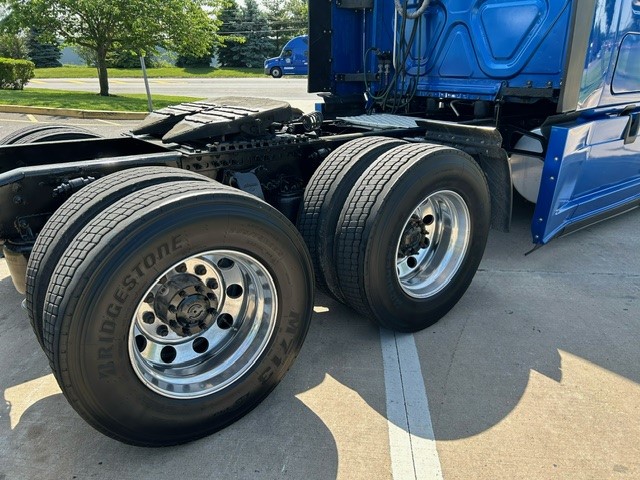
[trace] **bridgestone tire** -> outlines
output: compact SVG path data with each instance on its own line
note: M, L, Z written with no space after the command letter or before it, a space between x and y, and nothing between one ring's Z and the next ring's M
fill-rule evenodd
M141 167L122 171L102 178L88 185L70 197L61 207L56 210L38 236L31 253L27 267L26 278L26 305L31 325L38 340L42 346L43 310L46 293L53 272L60 258L69 244L89 221L116 201L138 190L154 185L178 181L213 181L203 175L175 168L163 167Z
M427 144L412 144L394 148L376 160L362 176L358 184L352 191L342 212L336 237L338 278L348 304L383 327L404 332L418 331L435 323L455 305L470 285L484 252L490 224L490 194L483 172L471 157L457 149ZM441 239L430 247L422 248L414 254L401 254L401 241L414 220L421 226L431 222L432 237ZM413 258L416 277L409 281L401 276L400 264L406 260ZM435 213L424 216L424 222L416 213L423 204L425 210L433 209ZM450 244L457 245L458 251L452 248L450 257L442 256ZM442 202L438 215L429 202ZM457 222L458 228L451 228L446 224ZM443 270L432 278L428 272L439 272Z
M54 373L64 394L77 412L97 430L120 441L141 446L162 446L183 443L209 434L237 420L259 404L279 382L298 354L309 326L313 303L313 282L311 261L303 241L296 229L284 216L262 201L240 191L220 188L203 182L177 182L144 189L120 200L93 219L72 241L53 274L45 308L44 341L52 359ZM209 381L195 379L189 387L167 388L166 374L190 381L192 372L177 371L176 358L167 358L165 371L153 371L162 379L154 384L141 381L138 359L146 350L130 337L141 325L138 315L142 304L155 301L171 290L170 283L195 256L198 261L212 251L249 261L264 267L254 288L274 293L261 299L261 311L269 314L269 334L243 370L221 389L208 392ZM233 335L255 326L262 328L265 317L246 317L239 323L221 324L222 314L214 325ZM225 312L227 297L235 298L243 293L229 285L217 308ZM221 260L207 271L197 274L214 275L213 270L234 269L234 262ZM206 352L208 360L215 363L220 352ZM149 300L158 282L167 288L157 290L155 300ZM211 367L211 362L188 368Z
M283 75L282 69L278 67L275 67L271 69L271 76L274 78L281 78Z
M349 142L339 147L326 158L311 178L305 190L304 197L298 220L298 228L306 242L313 260L317 286L331 294L336 299L344 302L344 296L341 292L336 268L335 247L335 234L341 212L352 189L366 169L382 154L395 147L406 144L404 140L382 137L366 137Z
M13 132L0 140L0 145L12 145L49 142L53 141L76 140L96 138L100 138L100 135L94 133L81 127L60 125L32 125Z

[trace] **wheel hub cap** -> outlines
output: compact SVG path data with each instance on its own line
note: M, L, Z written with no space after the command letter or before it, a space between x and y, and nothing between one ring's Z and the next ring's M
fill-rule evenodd
M160 321L166 325L179 336L188 336L207 329L215 320L219 303L215 291L207 286L198 276L186 273L180 273L173 276L160 286L156 295L150 295L153 300L152 305ZM187 269L185 264L181 264L176 268Z

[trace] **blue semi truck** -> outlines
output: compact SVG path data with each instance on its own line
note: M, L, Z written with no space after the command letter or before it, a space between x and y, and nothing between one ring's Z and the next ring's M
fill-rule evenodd
M307 35L292 38L286 43L279 57L276 57L265 60L264 65L264 71L265 75L270 75L274 78L280 78L284 75L308 75L309 40Z
M26 295L26 312L63 392L80 415L102 433L135 445L167 445L188 441L216 431L243 416L270 393L294 361L308 330L316 285L382 327L409 332L429 327L448 312L468 289L483 255L490 228L508 231L515 190L536 204L531 228L533 244L540 247L558 236L640 206L640 4L639 0L343 0L310 0L308 89L324 98L320 110L304 114L284 102L260 98L228 97L178 105L155 112L125 138L101 138L75 127L37 125L8 135L0 148L0 240L16 288Z

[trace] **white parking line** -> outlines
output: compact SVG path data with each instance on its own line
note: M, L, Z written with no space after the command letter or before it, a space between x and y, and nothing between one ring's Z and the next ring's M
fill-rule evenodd
M397 480L443 479L442 470L436 444L422 372L413 335L396 333L381 329L380 335L383 357L390 449L393 478Z
M111 121L100 119L96 119L96 121L101 123L113 126L121 126L121 124Z
M39 123L38 119L33 115L31 114L26 114L27 117L31 123Z

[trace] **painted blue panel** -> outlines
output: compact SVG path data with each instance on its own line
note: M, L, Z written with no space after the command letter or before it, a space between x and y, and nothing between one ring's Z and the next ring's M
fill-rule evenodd
M406 73L417 86L417 95L448 98L495 99L500 89L505 83L512 87L561 88L563 65L566 54L572 0L432 0L429 7L419 20L407 20L405 32L401 35L402 18L396 14L394 0L374 0L373 9L357 10L341 8L336 1L332 7L332 50L333 92L342 95L364 92L365 88L361 82L340 81L340 74L380 73L374 52L398 53L408 42L416 25L411 51L404 60ZM384 77L379 84L373 84L373 91L380 92L387 87L385 79L393 78L392 71L391 77ZM414 11L421 1L409 2L409 10ZM411 83L406 81L398 80L402 88Z
M640 139L626 145L622 136L630 120L630 116L603 116L602 118L580 120L572 125L552 127L548 150L543 171L541 187L532 226L534 243L546 243L568 226L614 210L619 207L633 201L640 200Z
M449 42L445 48L446 52L439 68L440 77L470 78L478 70L477 63L472 49L471 42L468 32L463 26L459 26L456 30L453 31L449 37Z
M528 63L522 71L522 75L527 76L534 74L542 75L546 74L556 77L563 75L566 54L564 50L561 46L567 42L567 30L571 17L571 8L565 8L565 10L552 27L550 31L545 35L535 53L536 60Z
M513 2L509 4L484 4L479 13L480 23L484 32L483 38L487 41L489 48L494 60L511 60L519 50L521 50L526 39L541 22L541 19L546 12L546 4L536 1L529 2ZM500 26L499 35L496 30L496 26Z
M578 0L433 0L421 18L407 21L402 34L402 17L396 14L393 0L374 0L374 8L361 10L340 8L339 1L332 3L333 26L332 35L332 90L339 95L363 93L370 86L373 93L384 91L395 77L400 89L415 88L417 96L495 100L502 86L562 89L571 28L571 13ZM640 2L636 0L595 0L594 22L591 31L578 103L579 110L640 102L640 94L634 93L632 68L626 68L613 86L613 74L616 60L628 58L639 42L631 39L619 48L626 33L640 33ZM376 54L396 55L413 38L409 54L398 61L404 62L407 78L398 78L379 69ZM364 72L380 74L381 82L365 85L361 82L342 80L342 74L359 74ZM418 0L408 4L412 12L422 3ZM638 62L628 60L627 66L636 66Z

